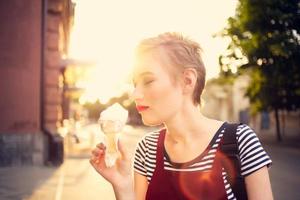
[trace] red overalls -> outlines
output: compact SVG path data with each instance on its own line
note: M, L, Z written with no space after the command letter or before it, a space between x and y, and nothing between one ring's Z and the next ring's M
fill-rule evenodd
M217 158L217 152L214 161L212 169L204 171L180 171L182 172L167 170L164 169L164 150L165 128L160 133L158 140L156 158L156 167L150 182L148 188L146 195L146 200L227 200L227 197L225 189L224 182L222 176L222 167L220 162Z

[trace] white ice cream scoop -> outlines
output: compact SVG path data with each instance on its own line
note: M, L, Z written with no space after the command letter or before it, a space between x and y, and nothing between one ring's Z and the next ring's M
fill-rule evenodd
M118 139L117 135L121 132L123 128L126 123L128 115L128 111L121 106L120 104L116 103L114 104L103 111L101 113L99 118L99 122L101 129L105 135L106 137L106 142L105 140L106 146L105 162L108 168L114 165L118 155L117 141Z

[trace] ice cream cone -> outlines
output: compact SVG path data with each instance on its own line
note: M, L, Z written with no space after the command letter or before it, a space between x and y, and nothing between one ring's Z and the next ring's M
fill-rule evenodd
M106 136L106 152L109 153L116 153L118 151L117 146L117 133L107 133Z
M125 125L128 113L128 112L124 110L125 109L120 106L121 105L115 104L114 105L110 107L103 111L100 115L99 122L101 129L105 135L106 141L105 140L106 146L105 162L108 168L114 165L118 157L117 138L118 134L122 131L123 126Z

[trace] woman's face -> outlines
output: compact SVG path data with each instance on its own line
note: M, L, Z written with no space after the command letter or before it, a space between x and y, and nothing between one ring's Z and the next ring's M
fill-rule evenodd
M138 56L135 64L133 81L135 88L133 95L137 108L142 117L143 123L150 126L159 125L169 120L176 115L176 114L181 107L183 97L182 88L179 83L174 80L174 74L167 70L172 70L167 65L167 57L164 51L152 51L152 52L148 52Z

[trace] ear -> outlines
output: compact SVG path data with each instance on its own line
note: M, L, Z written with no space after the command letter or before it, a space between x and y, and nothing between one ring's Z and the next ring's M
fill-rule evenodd
M182 74L183 90L184 93L193 93L196 84L197 78L197 73L196 69L192 68L185 68Z

